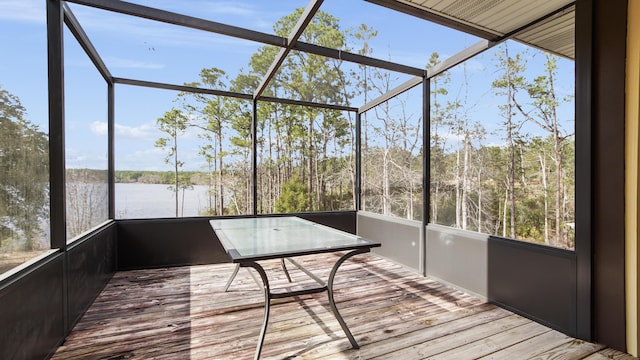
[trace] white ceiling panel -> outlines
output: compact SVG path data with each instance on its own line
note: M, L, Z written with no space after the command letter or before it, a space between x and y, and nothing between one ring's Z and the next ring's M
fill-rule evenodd
M493 41L506 35L513 35L513 39L544 50L569 58L574 58L575 13L574 0L546 0L542 1L522 0L367 0L375 3L428 19L432 18L445 25L455 27L459 24L459 30L470 32L477 30L476 34ZM535 24L515 34L513 32L531 24Z

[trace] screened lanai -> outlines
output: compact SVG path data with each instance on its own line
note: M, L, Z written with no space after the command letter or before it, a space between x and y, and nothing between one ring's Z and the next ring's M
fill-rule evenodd
M592 96L593 50L596 1L547 1L543 5L525 1L360 1L349 4L333 1L315 1L278 5L275 23L262 24L263 16L242 4L227 12L220 9L230 4L204 3L200 7L123 1L46 1L48 170L45 236L35 258L28 258L2 275L3 308L22 309L6 315L6 323L23 324L6 331L6 358L50 357L116 273L228 263L227 255L208 224L211 219L292 214L382 243L373 254L420 277L430 278L572 337L627 351L623 280L603 281L592 260L602 234L594 219L595 193L593 171ZM603 206L597 223L609 221L617 213ZM255 22L238 22L233 12L255 17ZM22 234L17 221L10 226L16 239Z

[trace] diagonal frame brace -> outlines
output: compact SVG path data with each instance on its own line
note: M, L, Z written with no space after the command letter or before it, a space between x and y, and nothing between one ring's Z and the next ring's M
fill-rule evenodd
M254 93L254 99L260 97L265 90L267 86L278 70L284 61L286 57L293 48L300 37L322 4L323 0L311 0L303 12L301 16L288 37L286 46L280 49L274 60L261 81L261 82Z
M62 6L64 13L64 21L67 26L87 55L94 64L104 79L109 83L113 83L113 77L102 59L90 40L88 36L67 4L63 2Z

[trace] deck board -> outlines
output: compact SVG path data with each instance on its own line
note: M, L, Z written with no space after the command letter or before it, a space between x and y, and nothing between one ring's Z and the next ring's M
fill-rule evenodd
M420 276L399 265L371 254L351 258L339 270L334 285L337 306L361 347L357 350L352 349L329 307L326 294L307 295L274 301L262 353L262 359L473 359L477 358L496 359L633 359L629 355L574 339L453 288ZM51 359L252 359L264 312L263 293L246 270L242 268L227 293L222 290L233 269L232 263L185 267L117 272ZM325 280L337 254L320 257L301 257L298 261ZM272 287L290 287L276 260L263 264L269 274ZM302 286L308 285L306 275L293 267L289 267L292 278Z

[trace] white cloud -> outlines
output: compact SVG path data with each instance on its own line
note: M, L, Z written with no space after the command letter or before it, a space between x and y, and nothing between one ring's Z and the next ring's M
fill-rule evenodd
M108 130L108 128L107 123L98 121L95 121L90 124L90 128L93 133L99 135L106 135Z
M147 124L143 124L139 126L135 127L127 126L116 124L115 127L116 136L121 136L128 139L154 139L157 137L158 131L153 125Z
M144 139L148 140L158 138L158 130L153 125L147 124L143 124L135 127L117 124L115 124L115 136L119 138L138 140ZM106 122L93 121L90 126L92 133L99 135L107 135L108 127Z

